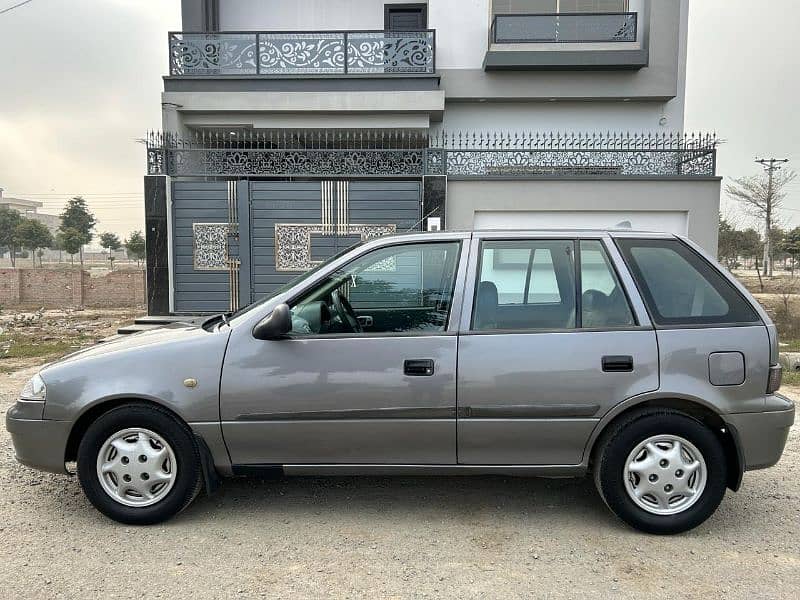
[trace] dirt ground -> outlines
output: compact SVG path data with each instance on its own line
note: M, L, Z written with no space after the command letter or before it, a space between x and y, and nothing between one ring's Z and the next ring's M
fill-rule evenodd
M275 480L228 480L212 497L201 496L189 509L165 525L139 528L117 525L96 512L85 499L75 478L41 473L16 464L7 431L0 429L0 598L502 598L659 597L796 598L800 587L800 427L794 426L783 460L774 468L746 474L742 491L728 494L714 517L696 530L676 537L645 536L617 521L599 499L590 480L556 480L489 477L443 478L304 478ZM0 375L0 409L5 410L45 358L16 359ZM83 342L112 331L123 315L98 316L101 325L81 334ZM800 399L800 389L790 388L783 390Z

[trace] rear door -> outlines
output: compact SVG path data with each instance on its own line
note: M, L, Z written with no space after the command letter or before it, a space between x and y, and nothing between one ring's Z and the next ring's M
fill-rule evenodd
M579 239L548 236L529 238L497 233L474 237L464 302L458 353L458 463L467 464L573 465L581 462L587 440L601 416L614 405L632 396L657 389L659 383L657 345L654 331L637 295L631 301L623 286L634 289L627 272L618 273L619 254L605 237Z

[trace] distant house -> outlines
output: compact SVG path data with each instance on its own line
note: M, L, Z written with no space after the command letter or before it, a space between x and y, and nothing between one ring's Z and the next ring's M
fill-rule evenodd
M55 236L58 228L61 222L60 216L39 212L43 204L37 201L27 199L4 196L3 192L3 188L0 188L0 207L6 207L16 211L27 218L31 218L40 222L47 226L51 233ZM59 256L57 251L45 250L45 259ZM4 252L0 257L6 256Z

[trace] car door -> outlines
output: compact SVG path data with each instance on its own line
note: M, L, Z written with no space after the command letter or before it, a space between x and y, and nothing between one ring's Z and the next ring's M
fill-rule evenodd
M656 337L640 299L629 293L634 287L627 272L615 268L621 262L617 250L603 237L581 239L547 236L534 238L516 237L497 233L474 238L459 340L458 399L458 463L467 464L575 465L581 462L586 443L600 416L618 402L658 387L658 362Z
M438 241L397 244L370 250L310 286L290 301L293 327L287 339L272 341L255 340L250 331L235 330L227 351L221 383L221 415L223 432L234 465L405 464L454 464L456 459L456 370L457 330L466 261L465 235L446 234ZM337 307L347 307L342 315Z

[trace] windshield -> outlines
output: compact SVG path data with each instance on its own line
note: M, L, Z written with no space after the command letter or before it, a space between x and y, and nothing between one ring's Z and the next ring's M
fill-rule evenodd
M234 319L264 304L273 298L281 294L290 289L294 286L311 277L328 264L344 255L354 249L366 243L362 241L348 247L322 262L318 265L294 278L290 281L253 303L238 310L230 315L230 319Z

